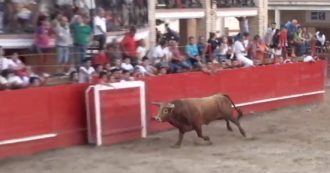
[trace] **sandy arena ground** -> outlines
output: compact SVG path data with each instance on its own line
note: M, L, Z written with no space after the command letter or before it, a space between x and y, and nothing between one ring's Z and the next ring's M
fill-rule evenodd
M330 90L328 90L327 101L321 104L315 104L304 106L287 108L258 114L255 116L245 117L240 121L243 127L255 139L243 139L235 126L233 133L226 130L224 122L216 122L204 128L205 134L209 135L213 142L213 146L195 146L194 141L198 140L194 132L186 135L181 149L173 149L169 147L177 140L177 131L169 131L151 136L147 139L124 144L98 148L83 146L46 152L33 156L9 159L0 161L0 173L7 173L317 173L330 173L330 107L329 102Z

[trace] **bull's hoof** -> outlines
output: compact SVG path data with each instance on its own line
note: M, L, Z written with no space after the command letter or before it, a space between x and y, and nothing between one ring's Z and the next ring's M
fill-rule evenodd
M246 135L245 138L247 140L256 140L257 138L251 135Z
M194 141L194 145L199 146L208 146L213 145L212 141L208 140L210 141L197 142L199 141Z
M176 149L181 148L181 145L175 144L176 145L172 145L171 148Z
M207 136L206 136L202 138L206 141L210 141L210 138Z

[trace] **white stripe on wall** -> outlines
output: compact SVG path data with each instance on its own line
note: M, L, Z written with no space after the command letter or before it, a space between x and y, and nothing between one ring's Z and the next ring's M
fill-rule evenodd
M29 142L43 139L47 139L56 137L58 135L55 133L51 133L53 134L47 134L32 136L21 138L6 140L4 140L0 141L0 146L3 145L7 145L19 143L25 142Z
M307 96L316 95L325 93L325 90L319 90L321 91L317 91L305 93L292 95L285 96L272 98L260 100L249 102L242 103L236 104L237 107L241 107L246 106L258 104L271 102L283 100L289 99L302 97Z

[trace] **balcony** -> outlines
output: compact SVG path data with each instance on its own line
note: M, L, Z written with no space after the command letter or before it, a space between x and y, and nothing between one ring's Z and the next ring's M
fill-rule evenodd
M218 17L246 17L257 16L258 12L258 9L255 4L254 0L214 0L213 3L215 3L217 7L217 11L216 13Z
M324 11L329 11L330 9L330 1L328 0L312 0L314 1L306 0L269 0L269 9L288 10L305 10Z
M314 1L306 0L269 0L269 4L272 5L330 5L330 1L328 0L312 0Z
M156 5L156 9L175 9L192 8L203 8L203 6L200 0L158 0Z
M205 1L203 0L158 0L156 5L156 9L155 18L158 19L184 19L201 18L205 17L205 10L203 7L202 1Z
M217 8L233 8L250 7L255 7L255 5L254 0L215 0L215 1Z

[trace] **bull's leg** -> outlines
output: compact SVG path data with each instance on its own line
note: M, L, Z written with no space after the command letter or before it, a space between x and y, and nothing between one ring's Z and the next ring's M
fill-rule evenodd
M238 127L240 132L242 135L242 136L246 137L246 134L244 130L241 126L238 120L233 118L234 119L230 119L230 121L234 123L236 126L237 124L237 128Z
M178 141L171 147L175 148L179 148L181 146L184 134L184 131L183 130L179 130L179 136Z
M210 141L210 138L207 136L203 136L202 131L202 130L201 126L194 126L194 130L195 130L198 136L199 137L205 140L206 141Z
M233 131L233 130L230 125L230 123L228 119L224 120L226 121L226 124L228 131Z

